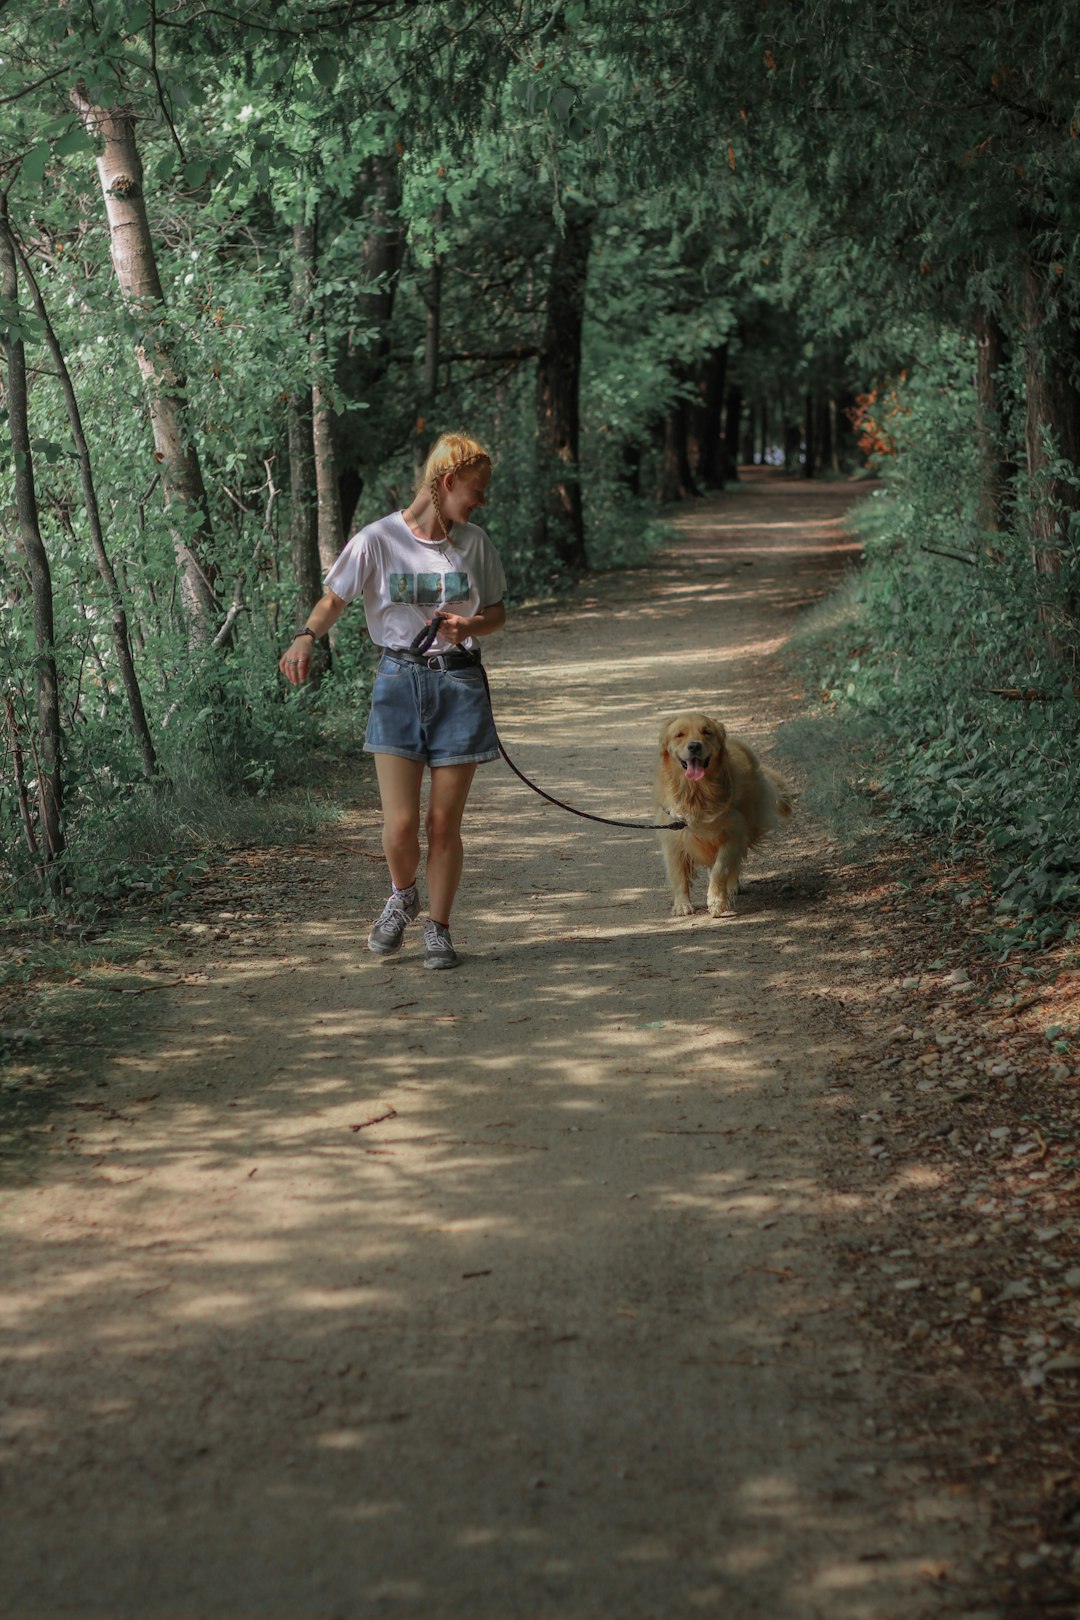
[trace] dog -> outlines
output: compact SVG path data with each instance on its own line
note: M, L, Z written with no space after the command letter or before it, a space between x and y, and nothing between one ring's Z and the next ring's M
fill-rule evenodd
M672 916L687 916L694 912L689 890L697 866L709 868L707 909L714 918L732 913L741 869L748 851L793 814L792 790L778 773L761 764L751 747L727 734L724 724L700 712L684 712L666 721L661 731L656 782L657 807L686 823L685 829L661 832L660 840L672 893Z

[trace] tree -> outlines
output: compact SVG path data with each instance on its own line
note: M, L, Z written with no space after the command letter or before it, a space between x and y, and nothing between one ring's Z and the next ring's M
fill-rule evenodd
M583 573L587 566L581 492L580 451L580 383L582 359L582 334L592 221L587 211L575 209L555 241L550 262L544 330L537 368L537 431L539 464L544 496L534 542L539 550L550 546L562 565L571 573Z
M40 526L29 416L25 348L20 321L17 253L10 227L6 192L0 192L0 281L7 418L12 450L18 540L25 558L31 587L37 699L37 736L32 745L34 774L37 783L38 821L44 841L42 874L54 895L60 888L58 863L65 849L61 724L55 645L52 573ZM6 714L27 839L32 857L38 855L38 845L23 794L23 766L13 707L8 704Z
M139 750L144 776L148 781L157 782L160 774L159 762L148 722L132 653L126 608L116 574L106 548L90 454L74 384L67 362L28 259L5 216L0 223L27 283L36 315L41 324L44 340L51 354L62 392L76 455L88 529L98 571L108 596L112 615L114 649L127 701L132 729ZM70 532L72 523L65 513L65 520Z
M75 86L71 95L89 136L102 142L97 164L109 224L114 271L142 331L136 350L139 368L147 388L155 456L160 465L188 625L193 642L204 646L215 638L220 610L214 586L212 523L199 458L185 410L183 377L177 372L165 332L167 314L145 202L142 164L136 141L134 116L126 107L95 107L82 86Z

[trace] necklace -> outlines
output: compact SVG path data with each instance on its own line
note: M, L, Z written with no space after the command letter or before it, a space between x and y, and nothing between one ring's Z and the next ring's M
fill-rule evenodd
M425 544L438 548L442 554L446 556L446 548L452 543L450 535L444 532L441 536L428 536L418 532L418 525L412 514L411 507L403 510L401 515L413 536Z

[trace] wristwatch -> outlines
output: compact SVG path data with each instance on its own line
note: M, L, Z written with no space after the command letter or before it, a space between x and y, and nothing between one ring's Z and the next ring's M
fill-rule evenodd
M298 639L302 636L310 636L313 640L319 638L319 634L309 627L305 625L300 631L296 632L294 639Z

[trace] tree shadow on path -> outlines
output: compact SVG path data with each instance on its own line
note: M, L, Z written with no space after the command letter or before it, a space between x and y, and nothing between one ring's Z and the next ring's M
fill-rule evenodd
M383 895L374 811L308 852L305 900L257 944L209 953L205 977L116 1040L102 1088L73 1097L64 1132L11 1197L5 1306L7 1498L2 1537L10 1615L399 1617L403 1620L680 1620L684 1617L868 1620L968 1612L970 1553L965 1505L932 1487L919 1445L877 1438L892 1376L861 1337L853 1291L833 1257L844 1233L877 1218L865 1204L837 1197L829 1159L832 1068L852 1033L819 989L855 971L853 940L829 904L827 839L807 826L762 852L732 920L668 918L655 840L596 832L542 804L498 767L482 774L470 814L468 874L455 934L466 960L457 974L425 972L415 938L391 961L369 956L365 933ZM795 700L776 684L774 654L801 604L823 591L852 553L835 526L849 492L768 487L695 508L670 551L636 574L592 582L567 606L523 616L491 659L499 712L544 786L602 814L644 811L659 719L684 701L715 709L759 744Z

